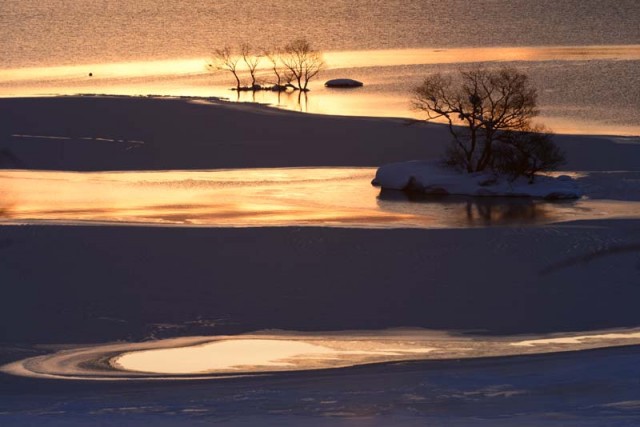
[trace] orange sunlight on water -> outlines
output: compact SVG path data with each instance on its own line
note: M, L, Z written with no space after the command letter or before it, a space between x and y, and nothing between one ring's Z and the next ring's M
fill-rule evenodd
M411 49L375 50L348 52L331 52L326 54L326 60L330 68L345 68L433 64L467 63L491 61L505 62L516 61L556 61L617 59L634 60L640 60L640 45L622 45L620 46L567 46L545 47L483 47L439 49Z
M545 47L502 47L431 49L395 49L328 52L323 53L328 70L336 69L433 64L467 63L493 61L503 62L512 61L551 61L596 60L612 59L617 60L640 60L640 45L623 45L619 46L567 46ZM32 81L52 81L88 77L89 71L97 78L107 78L118 79L127 78L189 75L206 73L207 58L182 58L182 59L113 63L7 69L0 69L0 89L3 84ZM263 60L259 68L265 70L269 68L267 61ZM239 70L245 70L246 66L240 62Z
M384 221L385 213L377 210L375 194L377 190L369 185L374 171L368 169L360 170L325 169L306 173L301 169L279 170L256 170L196 172L192 171L93 173L12 171L0 173L0 190L6 203L3 216L7 220L25 219L70 222L84 221L188 225L218 225L239 226L262 225L287 225L291 223L337 224L361 221ZM327 190L327 181L339 183L343 191ZM351 193L351 200L343 200L345 192ZM364 183L364 187L357 190L352 186Z
M344 368L366 364L426 360L462 359L539 354L633 345L640 343L640 332L636 329L623 329L574 333L534 335L491 336L456 334L443 331L419 329L390 329L382 330L307 333L290 331L276 331L230 336L214 336L184 337L129 343L115 343L68 349L55 353L27 358L0 367L1 372L28 377L76 380L212 379L240 375L252 375L260 373Z
M640 57L640 45L622 46L496 47L477 48L368 50L324 53L327 66L320 79L311 82L309 96L299 98L297 93L275 93L270 91L237 93L228 89L232 86L229 72L208 72L206 58L195 58L13 69L0 69L0 97L87 94L185 96L206 98L215 97L244 102L257 102L303 112L352 116L424 118L410 107L411 88L420 83L425 75L434 72L452 72L458 64L487 62L511 64L521 62L528 71L539 75L533 77L540 94L541 121L559 133L626 135L640 135L640 127L634 118L640 111L634 104L634 89L611 85L608 79L610 67L604 72L598 67L614 65L618 71L626 73ZM351 77L364 81L366 86L353 90L328 89L323 86L325 79ZM258 75L258 81L267 84L273 83L267 60L263 60ZM621 115L616 112L625 110L629 114ZM246 72L241 76L247 84ZM543 67L531 64L549 64Z
M515 337L505 337L501 339L478 337L449 336L435 332L398 332L395 336L390 331L385 334L363 337L344 335L331 337L321 335L308 337L286 336L229 337L193 345L126 352L110 360L111 365L120 370L169 375L185 375L238 372L248 373L313 369L323 369L391 361L459 358L553 352L637 343L640 339L640 331L631 330L612 333L593 332L589 334L547 338L543 335L522 341Z
M4 170L0 174L0 223L11 224L36 222L78 224L86 222L178 226L241 227L264 226L322 226L384 228L447 228L500 225L536 224L580 219L637 216L637 203L608 201L582 201L567 203L547 203L528 199L490 200L451 197L443 199L411 200L401 192L381 192L370 184L376 169L368 168L295 168L291 169L250 169L203 171L127 172L98 172L88 173Z

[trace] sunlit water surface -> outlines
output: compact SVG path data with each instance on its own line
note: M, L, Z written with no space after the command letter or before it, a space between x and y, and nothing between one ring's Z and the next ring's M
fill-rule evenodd
M0 171L0 223L102 223L221 227L287 226L319 226L385 228L411 227L426 228L439 228L508 225L529 225L578 220L623 217L639 217L640 203L606 200L584 200L552 203L524 198L503 199L451 197L431 199L411 199L400 191L381 191L370 184L376 172L371 168L275 168L201 171L124 172L63 172L10 170Z
M638 21L640 5L636 0L478 0L472 4L467 0L327 0L319 2L292 0L285 3L259 0L184 0L173 2L158 0L63 1L59 0L4 0L0 7L0 38L3 42L3 68L100 63L207 56L216 47L248 41L256 46L270 46L284 43L294 37L305 36L323 50L349 50L436 47L539 46L564 45L574 46L640 44Z
M626 135L640 135L640 75L636 72L640 67L640 45L607 46L509 47L455 48L444 49L430 48L326 52L327 69L310 86L311 92L302 96L297 92L275 93L270 91L237 93L229 89L234 80L229 73L206 71L207 57L200 58L109 63L92 63L63 66L0 69L0 96L39 96L85 94L145 95L215 97L244 102L258 102L291 110L324 114L366 116L424 118L423 114L412 108L411 91L426 76L433 73L455 73L458 67L473 67L479 64L494 67L502 65L513 66L527 73L538 90L541 115L538 120L559 133ZM328 78L354 78L365 83L364 87L350 90L325 88L323 84ZM258 81L265 84L273 83L271 73L263 68L258 75ZM250 82L243 72L244 85Z
M419 117L410 107L409 91L431 72L450 72L462 64L504 64L516 66L529 74L540 93L541 121L560 133L640 135L640 3L635 0L480 0L472 5L466 0L328 0L316 3L300 0L278 3L255 0L188 0L177 2L112 0L107 2L42 0L8 0L0 4L0 38L3 44L0 72L0 96L24 96L89 93L139 95L214 96L272 104L280 107L317 113L372 116ZM296 94L244 93L239 98L228 89L234 80L228 75L207 73L204 66L215 48L247 42L258 48L279 45L303 35L326 53L327 68L312 86L309 96L299 100ZM323 87L324 80L346 76L365 82L364 88L350 91L328 90ZM271 83L272 77L262 72L259 80Z
M181 379L207 379L281 372L341 368L374 363L427 360L462 359L485 357L512 356L572 351L640 344L640 332L636 329L627 329L585 332L580 334L563 334L528 336L507 336L499 337L458 335L442 331L410 330L351 331L329 333L267 332L234 336L206 337L185 337L138 343L118 343L87 347L80 346L22 360L0 367L0 371L16 375L45 378L82 380Z

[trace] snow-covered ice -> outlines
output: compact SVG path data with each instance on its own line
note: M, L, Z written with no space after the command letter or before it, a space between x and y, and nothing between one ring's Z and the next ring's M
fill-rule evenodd
M452 168L448 168L434 161L408 161L388 164L380 167L376 173L373 184L384 189L405 190L428 195L460 195L486 197L533 197L551 200L576 199L582 196L582 192L575 179L567 175L554 176L548 175L538 175L532 184L524 176L513 181L506 177L484 172L472 173L464 173Z

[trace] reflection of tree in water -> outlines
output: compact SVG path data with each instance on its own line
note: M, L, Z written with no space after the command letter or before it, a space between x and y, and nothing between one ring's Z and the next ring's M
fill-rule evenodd
M547 211L544 206L530 199L516 200L507 199L497 200L487 200L479 198L474 200L467 200L465 208L466 217L470 225L480 222L484 225L494 225L518 223L532 223L544 219L547 215Z
M381 190L378 197L380 209L419 215L436 216L441 221L449 225L480 226L528 224L550 222L554 217L554 206L563 202L547 202L529 198L485 197L443 196L427 196L423 194L391 190ZM410 205L392 202L411 202Z
M308 92L295 91L271 91L267 92L245 91L237 91L235 101L240 102L260 102L270 104L274 104L279 107L283 107L287 109L303 112L308 112L309 103L311 96Z
M298 96L297 99L299 110L302 112L307 112L308 110L308 97L307 92L298 92Z

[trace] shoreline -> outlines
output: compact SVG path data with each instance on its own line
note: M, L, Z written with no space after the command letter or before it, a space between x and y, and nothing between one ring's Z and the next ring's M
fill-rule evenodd
M398 118L336 116L291 111L260 104L242 104L221 100L199 102L192 98L105 96L57 96L28 98L0 98L0 108L8 112L0 118L0 128L5 132L0 137L0 149L8 150L24 163L19 168L79 171L222 169L239 168L339 166L376 167L383 164L417 159L428 160L438 159L450 140L446 125ZM557 134L555 140L568 155L568 162L562 169L580 171L640 171L640 146L633 137L588 135ZM15 136L35 136L32 141Z
M222 105L231 108L237 108L250 110L254 108L309 116L328 117L362 120L374 120L397 121L410 125L448 126L444 122L430 121L414 117L407 116L363 115L337 114L312 111L300 111L284 106L280 106L268 101L263 102L246 100L236 101L231 100L231 96L215 95L210 96L198 95L170 95L154 94L78 93L72 94L54 93L52 94L44 94L0 96L0 100L42 99L57 98L79 98L134 99L175 100L184 100L199 103L210 103L214 105ZM640 144L640 132L634 133L585 133L557 132L552 130L554 136L563 137L610 138L628 139L630 144ZM228 88L229 95L236 93L233 88ZM265 93L271 94L270 90Z
M295 191L320 192L330 202L331 190L305 184L304 169L377 167L381 165L418 159L432 161L439 158L450 140L447 127L440 124L389 118L334 116L287 111L260 104L240 104L214 98L99 96L64 96L45 98L0 98L0 106L9 113L0 117L0 148L5 154L5 208L11 210L11 185L27 186L25 196L37 202L37 190L28 186L29 178L17 182L9 170L77 172L118 172L141 172L140 178L134 175L123 180L119 187L107 187L107 178L92 178L74 191L131 191L135 190L134 182L141 179L146 183L145 172L163 172L157 184L148 188L158 194L157 185L167 185L177 204L192 203L188 197L214 197L216 191L226 191L213 175L199 178L193 176L199 171L211 171L226 180L219 172L246 173L246 194L260 195L258 188L252 189L251 182L261 183L260 171L264 169L265 179L277 191L279 171L301 171ZM567 152L568 164L554 174L570 173L577 177L585 195L591 199L616 202L640 202L640 195L633 185L640 171L640 145L621 137L556 135L557 144ZM195 184L210 186L182 197L170 184L162 184L167 181L189 187ZM349 227L349 217L330 224L327 211L326 222L321 219L306 225L302 219L290 226L321 225ZM168 202L150 198L147 204L162 208L157 214L173 215L177 212L163 208ZM236 223L225 219L220 226L252 226L251 222ZM334 204L335 209L342 206L342 214L351 215L350 205ZM72 175L61 174L60 179L71 179L67 193L73 188ZM135 202L114 199L119 205L136 206ZM111 222L110 216L92 218L100 223ZM309 206L300 204L287 209L309 210ZM362 196L346 193L344 197L355 200ZM73 209L79 201L75 200L64 209ZM140 225L139 219L132 217L133 223L124 225ZM42 224L36 215L29 223ZM623 216L624 207L612 208ZM384 199L387 206L389 214L395 210ZM515 221L508 225L522 226L526 224ZM231 177L228 184L233 184L239 177ZM269 193L276 205L278 196ZM255 225L287 225L275 223L259 224ZM331 180L330 185L345 185ZM41 209L51 209L55 207L42 205ZM424 211L422 215L438 214Z

